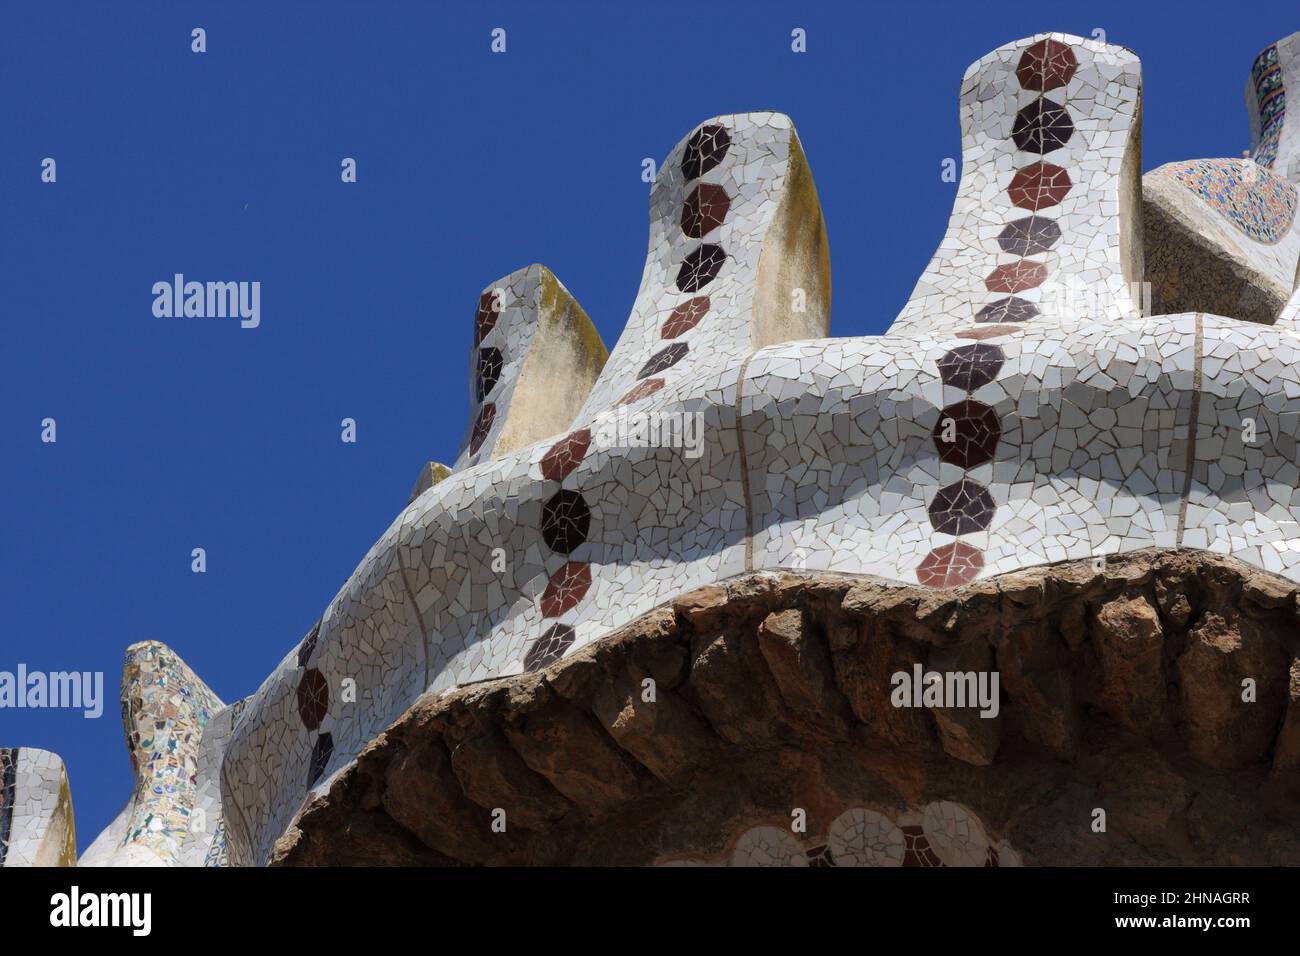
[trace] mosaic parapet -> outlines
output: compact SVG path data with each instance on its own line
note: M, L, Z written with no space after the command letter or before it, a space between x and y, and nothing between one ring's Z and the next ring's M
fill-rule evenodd
M1251 160L1300 185L1300 110L1287 111L1287 92L1290 87L1293 97L1300 88L1300 33L1295 33L1263 49L1254 60L1246 85L1245 95L1251 135Z
M793 133L776 113L718 117L688 135L659 172L680 210L652 201L652 248L633 317L570 431L458 470L421 494L387 529L305 639L254 694L231 735L221 773L226 843L231 864L263 864L300 809L423 692L541 669L691 588L761 569L834 570L943 587L1042 563L1157 547L1203 547L1300 579L1297 449L1300 421L1297 339L1287 328L1264 328L1200 313L1141 317L1124 284L1141 262L1132 211L1137 207L1138 62L1126 51L1054 33L1013 43L975 64L963 87L964 110L997 114L972 135L963 190L997 169L985 209L944 248L912 300L888 336L765 344L762 298L766 249L791 249L803 303L818 302L821 217L791 173ZM1070 310L1068 296L1029 298L1054 273L1067 283L1120 283L1096 309ZM798 311L793 287L769 300L785 333L820 311ZM693 187L725 178L746 200ZM721 239L733 213L749 225ZM662 441L666 423L683 441Z
M135 781L132 797L126 807L82 856L82 865L166 866L193 864L195 854L186 854L185 847L206 830L208 812L219 813L216 782L200 778L200 756L205 727L225 706L176 653L157 641L145 641L127 648L121 691L123 723ZM201 791L205 795L203 806L194 802ZM205 761L210 774L215 767L214 761Z
M751 364L743 420L752 474L755 566L851 571L951 587L1003 570L1146 547L1197 547L1233 556L1300 580L1295 541L1299 513L1297 456L1300 341L1291 331L1250 327L1222 317L1188 314L1077 328L1067 339L1052 330L1025 330L967 344L860 339L794 344L760 353ZM811 369L828 366L843 370L821 386L809 386ZM801 414L818 417L815 430L800 423Z
M228 752L226 802L239 805L248 862L261 862L301 804L421 692L542 668L688 589L753 569L831 570L946 587L1027 566L1154 547L1201 547L1300 579L1296 453L1300 432L1300 344L1292 333L1193 314L1088 326L1067 337L1034 327L984 340L866 338L790 343L762 350L705 382L664 388L645 400L659 415L702 414L704 443L699 459L665 447L605 449L566 437L436 485L389 533L321 627L339 635L278 673L254 701ZM350 703L335 693L351 676L362 689ZM489 572L495 547L512 557L499 575ZM291 723L295 701L318 701ZM329 734L328 756L315 741ZM403 571L420 582L407 591Z
M378 729L378 715L397 715L426 683L424 639L394 546L396 522L373 546L357 570L295 650L291 650L252 696L229 738L221 769L221 794L225 861L236 866L265 862L273 843L309 794L327 784L326 770L339 765L336 736L357 752ZM454 474L426 492L410 507L436 507L450 488L465 483L495 463Z
M453 470L459 470L525 446L564 429L591 390L609 354L589 318L569 292L546 267L534 264L502 278L481 292L476 312L470 362L471 417Z
M655 861L660 866L794 867L976 867L1023 866L1021 857L1007 841L994 839L976 815L960 803L939 800L916 810L884 811L865 806L848 806L832 820L824 833L802 835L792 831L787 819L776 819L745 828L718 854L672 854Z
M55 866L76 866L76 841L72 801L65 767L60 757L54 753L32 748L0 748L0 867Z
M227 801L244 808L245 835L228 828L232 863L263 861L309 790L316 790L429 685L450 686L471 672L493 677L507 667L542 667L575 644L580 605L608 610L611 599L629 608L638 566L630 550L626 567L614 556L628 547L619 532L642 518L664 528L653 537L676 543L671 555L689 568L694 553L701 561L686 586L717 577L719 552L744 529L737 506L741 477L732 443L729 482L714 480L698 504L711 502L726 515L722 528L702 511L698 529L666 518L662 509L677 499L658 485L659 453L642 447L623 454L627 414L657 408L665 396L710 387L734 391L741 364L762 342L825 332L829 308L828 250L812 177L789 119L773 112L710 119L679 143L661 169L652 194L651 246L633 318L576 420L590 423L561 439L490 459L481 448L477 465L453 474L420 496L379 540L314 630L310 653L290 655L254 697L226 760ZM627 507L630 521L592 529L592 507L568 476L589 452L623 475L605 508ZM599 556L611 591L602 598L592 589L597 572L586 552ZM303 695L326 702L318 714L301 706ZM630 487L628 468L642 469L641 487ZM340 699L347 680L358 688L354 701ZM660 591L649 587L637 600L654 604ZM508 637L501 643L481 640L500 627ZM263 757L270 750L283 762L272 768ZM686 413L675 411L679 429Z
M1125 48L1056 33L1022 39L996 49L967 68L961 87L962 174L947 231L906 305L888 331L891 336L934 334L974 323L993 325L1117 320L1139 314L1133 292L1143 276L1140 171L1141 72L1138 58Z

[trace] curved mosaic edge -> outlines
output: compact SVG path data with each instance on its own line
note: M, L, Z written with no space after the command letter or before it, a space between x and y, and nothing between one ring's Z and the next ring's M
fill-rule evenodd
M1290 233L1295 221L1297 206L1297 191L1295 186L1270 170L1249 160L1207 159L1168 163L1146 175L1153 178L1161 177L1177 183L1218 214L1241 234L1263 245L1277 245Z
M73 808L66 770L60 756L46 751L30 748L0 748L0 867L60 866L76 866L76 841Z
M420 495L451 474L451 469L447 466L435 461L429 461L422 468L416 480L408 497L407 506L413 503Z

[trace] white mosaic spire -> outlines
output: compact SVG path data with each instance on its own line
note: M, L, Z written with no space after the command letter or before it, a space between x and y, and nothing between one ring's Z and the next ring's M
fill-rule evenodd
M1139 228L1141 76L1138 58L1128 49L1063 34L1040 34L996 49L969 67L961 84L962 175L946 235L888 335L900 337L934 334L978 323L989 325L1031 323L1039 327L1133 317L1139 310L1132 294L1143 273Z

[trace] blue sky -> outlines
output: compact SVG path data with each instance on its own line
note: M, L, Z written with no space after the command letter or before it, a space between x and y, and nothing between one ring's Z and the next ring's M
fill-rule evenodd
M1219 4L1178 3L1176 14L1135 2L861 4L791 3L167 3L6 4L0 12L0 300L5 332L0 354L0 499L2 506L0 669L104 671L108 706L98 721L68 711L0 710L0 743L58 751L68 763L82 849L126 801L132 783L116 707L123 648L144 638L167 642L228 702L250 693L306 631L404 501L424 460L453 461L468 409L467 363L476 294L491 281L533 261L547 264L575 295L612 346L633 302L645 255L648 187L640 178L642 158L660 159L697 123L715 114L774 108L794 118L817 183L832 246L833 335L879 334L901 307L944 231L955 186L940 179L943 158L960 156L956 95L965 65L1003 42L1049 29L1089 36L1096 27L1142 56L1145 82L1144 169L1177 159L1239 155L1249 145L1243 86L1255 52L1300 27L1278 3L1234 18ZM260 280L262 325L244 331L233 320L155 319L151 286L179 272L199 280ZM340 183L341 158L357 159L358 183ZM58 444L40 443L40 421L57 419ZM356 445L339 441L341 418L358 421ZM489 53L492 28L507 29L507 53ZM191 53L190 30L205 27L209 52ZM207 574L190 573L192 548L207 549ZM57 184L40 182L42 158L57 159ZM790 52L792 28L807 30L808 53Z

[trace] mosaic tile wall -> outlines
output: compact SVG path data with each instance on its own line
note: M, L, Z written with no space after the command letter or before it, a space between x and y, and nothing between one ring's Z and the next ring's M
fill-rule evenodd
M1300 346L1297 299L1273 328L1200 313L1141 316L1128 285L1143 274L1137 215L1141 87L1138 59L1128 50L1059 33L1019 39L970 67L961 85L963 171L948 232L909 301L886 336L826 339L830 295L824 229L805 155L789 118L770 112L713 117L689 133L664 161L651 193L648 260L630 320L607 362L602 355L573 420L518 448L501 447L502 424L523 411L519 397L539 306L523 269L488 287L510 290L504 301L480 298L473 319L473 414L456 468L429 481L378 540L322 616L241 709L224 709L181 664L158 662L127 722L161 713L163 749L133 738L142 783L110 843L143 847L150 862L261 864L301 807L422 692L542 668L688 589L756 569L836 570L945 587L1030 565L1150 547L1205 547L1300 580ZM963 808L941 803L896 819L866 807L848 810L815 845L759 824L729 851L732 862L949 864L1014 860ZM642 443L617 430L634 414L644 422L701 422L699 457L669 443ZM216 822L210 838L185 838L183 817L202 804ZM1246 257L1287 246L1254 241L1235 223ZM1198 198L1208 217L1230 216Z
M1053 35L1006 45L971 65L962 81L959 103L963 154L962 175L947 233L889 334L900 338L976 325L991 327L1115 320L1138 312L1130 287L1142 274L1140 244L1124 231L1134 217L1140 136L1141 83L1138 58L1127 49Z
M764 113L710 120L686 138L666 161L651 196L651 257L628 331L610 357L569 435L455 472L424 493L385 533L332 604L300 655L290 655L252 700L227 753L223 802L244 809L249 831L235 834L233 813L225 819L232 863L262 860L311 787L319 787L424 690L540 666L683 589L741 569L742 475L733 448L728 466L715 454L707 477L676 448L604 448L589 439L602 415L607 422L637 403L669 409L681 394L698 393L701 376L734 393L738 367L754 349L760 313L767 336L803 334L811 326L824 333L829 294L823 276L808 276L812 307L787 314L777 301L755 306L756 279L763 271L764 241L790 193L812 188L792 126L786 117ZM342 705L336 691L349 678L360 688L355 701ZM625 532L639 524L649 532L642 555ZM702 414L716 415L709 402L691 398ZM625 510L627 521L601 520ZM488 344L495 327L475 339ZM498 553L509 559L496 571Z
M1300 150L1300 115L1287 113L1287 88L1300 88L1300 32L1267 47L1255 58L1246 87L1246 105L1250 121L1252 148L1250 156L1258 164L1274 171L1294 183L1300 183L1300 165L1296 155Z
M1296 556L1282 548L1290 500L1255 501L1249 545L1218 522L1241 508L1218 500L1254 462L1256 449L1224 447L1205 465L1192 443L1209 430L1195 418L1201 392L1241 398L1242 371L1222 362L1207 338L1233 336L1232 322L1190 315L1142 318L1125 294L1135 255L1126 248L1121 200L1140 109L1139 67L1128 51L1058 34L1013 43L976 63L963 83L964 174L948 238L915 296L886 337L798 342L755 350L754 297L770 221L781 205L793 135L788 120L770 114L714 118L695 130L666 160L651 200L652 244L637 306L572 429L562 437L451 475L423 495L384 535L323 619L308 661L289 660L255 696L227 752L225 801L239 807L248 833L227 832L233 863L262 861L312 786L319 787L420 692L540 667L691 587L755 568L825 568L949 586L1029 564L1155 545L1194 544L1253 555L1258 564L1294 573ZM628 406L662 415L702 415L705 453L692 460L675 448L605 447L593 439L605 418ZM1066 313L1067 297L1042 295L1049 276L1117 290L1093 314ZM1292 422L1261 403L1261 456L1295 438ZM351 676L368 692L341 709L332 692ZM494 547L510 556L504 572L490 569ZM302 709L304 683L319 707ZM1275 357L1290 345L1276 334Z
M54 753L30 748L0 749L0 867L47 866L72 866L76 860L76 844L70 788L62 760Z

